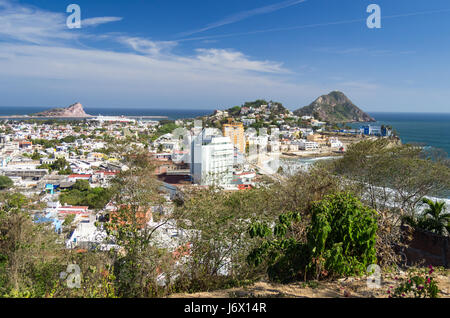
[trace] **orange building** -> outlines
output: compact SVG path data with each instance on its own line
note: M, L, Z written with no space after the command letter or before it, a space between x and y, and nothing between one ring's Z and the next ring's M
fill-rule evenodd
M30 141L20 141L19 143L19 147L22 148L31 148L32 146L32 142Z
M223 135L230 138L233 145L237 148L239 152L244 153L245 153L245 145L244 128L243 123L230 123L228 124L224 124L223 127Z

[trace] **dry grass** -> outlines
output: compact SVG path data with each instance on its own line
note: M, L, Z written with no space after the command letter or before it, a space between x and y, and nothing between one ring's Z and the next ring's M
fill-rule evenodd
M360 278L356 277L340 279L335 281L310 282L308 283L300 282L288 284L279 284L264 282L259 282L249 286L209 292L203 292L191 294L175 294L170 296L170 298L266 298L346 298L350 297L365 298L387 298L388 294L386 292L391 285L395 288L397 282L394 277L404 278L408 273L401 272L396 274L392 273L383 275L381 288L373 289L367 287L367 280L364 276ZM435 278L441 291L439 296L443 298L450 298L450 270L446 270L441 269L435 271Z

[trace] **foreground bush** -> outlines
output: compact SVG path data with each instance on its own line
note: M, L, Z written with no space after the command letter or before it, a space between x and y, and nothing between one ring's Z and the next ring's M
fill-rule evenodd
M308 245L312 258L309 268L316 277L323 276L343 276L361 274L365 272L368 265L376 263L376 251L375 246L376 242L377 222L377 215L375 211L365 206L356 198L349 194L336 194L328 197L320 202L313 205L312 210L313 215L310 227L308 231Z
M272 281L287 282L309 277L317 279L325 277L336 277L361 274L365 272L367 266L376 262L376 251L375 247L377 226L376 212L365 206L356 198L347 192L328 196L322 200L313 204L311 210L312 215L311 222L307 229L306 242L296 238L292 231L294 223L300 221L300 214L291 212L281 215L276 225L272 229L269 225L262 223L255 223L249 228L249 233L252 238L259 238L263 239L259 247L255 248L248 257L248 262L256 266L266 261L268 266L267 274Z

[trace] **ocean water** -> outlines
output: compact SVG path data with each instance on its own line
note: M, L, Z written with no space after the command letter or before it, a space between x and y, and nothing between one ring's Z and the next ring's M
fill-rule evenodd
M186 118L194 118L200 116L208 115L213 113L213 110L203 109L167 109L145 108L138 108L128 107L114 108L84 107L85 112L91 115L118 116L122 115L127 116L166 116L171 120ZM51 107L16 107L0 106L0 116L23 115L27 115L44 111L53 108Z
M399 136L403 143L417 143L426 146L442 149L449 155L450 153L450 113L368 113L378 121L370 124L375 125L387 125L392 126ZM353 123L349 126L359 129L360 123Z

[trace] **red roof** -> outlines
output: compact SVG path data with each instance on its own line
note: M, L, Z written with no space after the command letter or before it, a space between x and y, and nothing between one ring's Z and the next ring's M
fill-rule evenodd
M81 178L85 177L87 178L91 178L92 175L90 174L71 174L73 175L69 175L68 178Z
M64 206L60 208L63 209L77 209L86 210L90 207L86 206Z
M185 256L190 255L191 249L191 244L192 243L188 242L184 245L182 245L176 248L175 251L172 252L172 255L175 260L177 260L183 256Z
M81 211L65 210L59 210L58 213L63 214L84 214L88 212L86 211Z
M244 173L234 174L238 176L245 175L255 174L255 172L242 172Z

